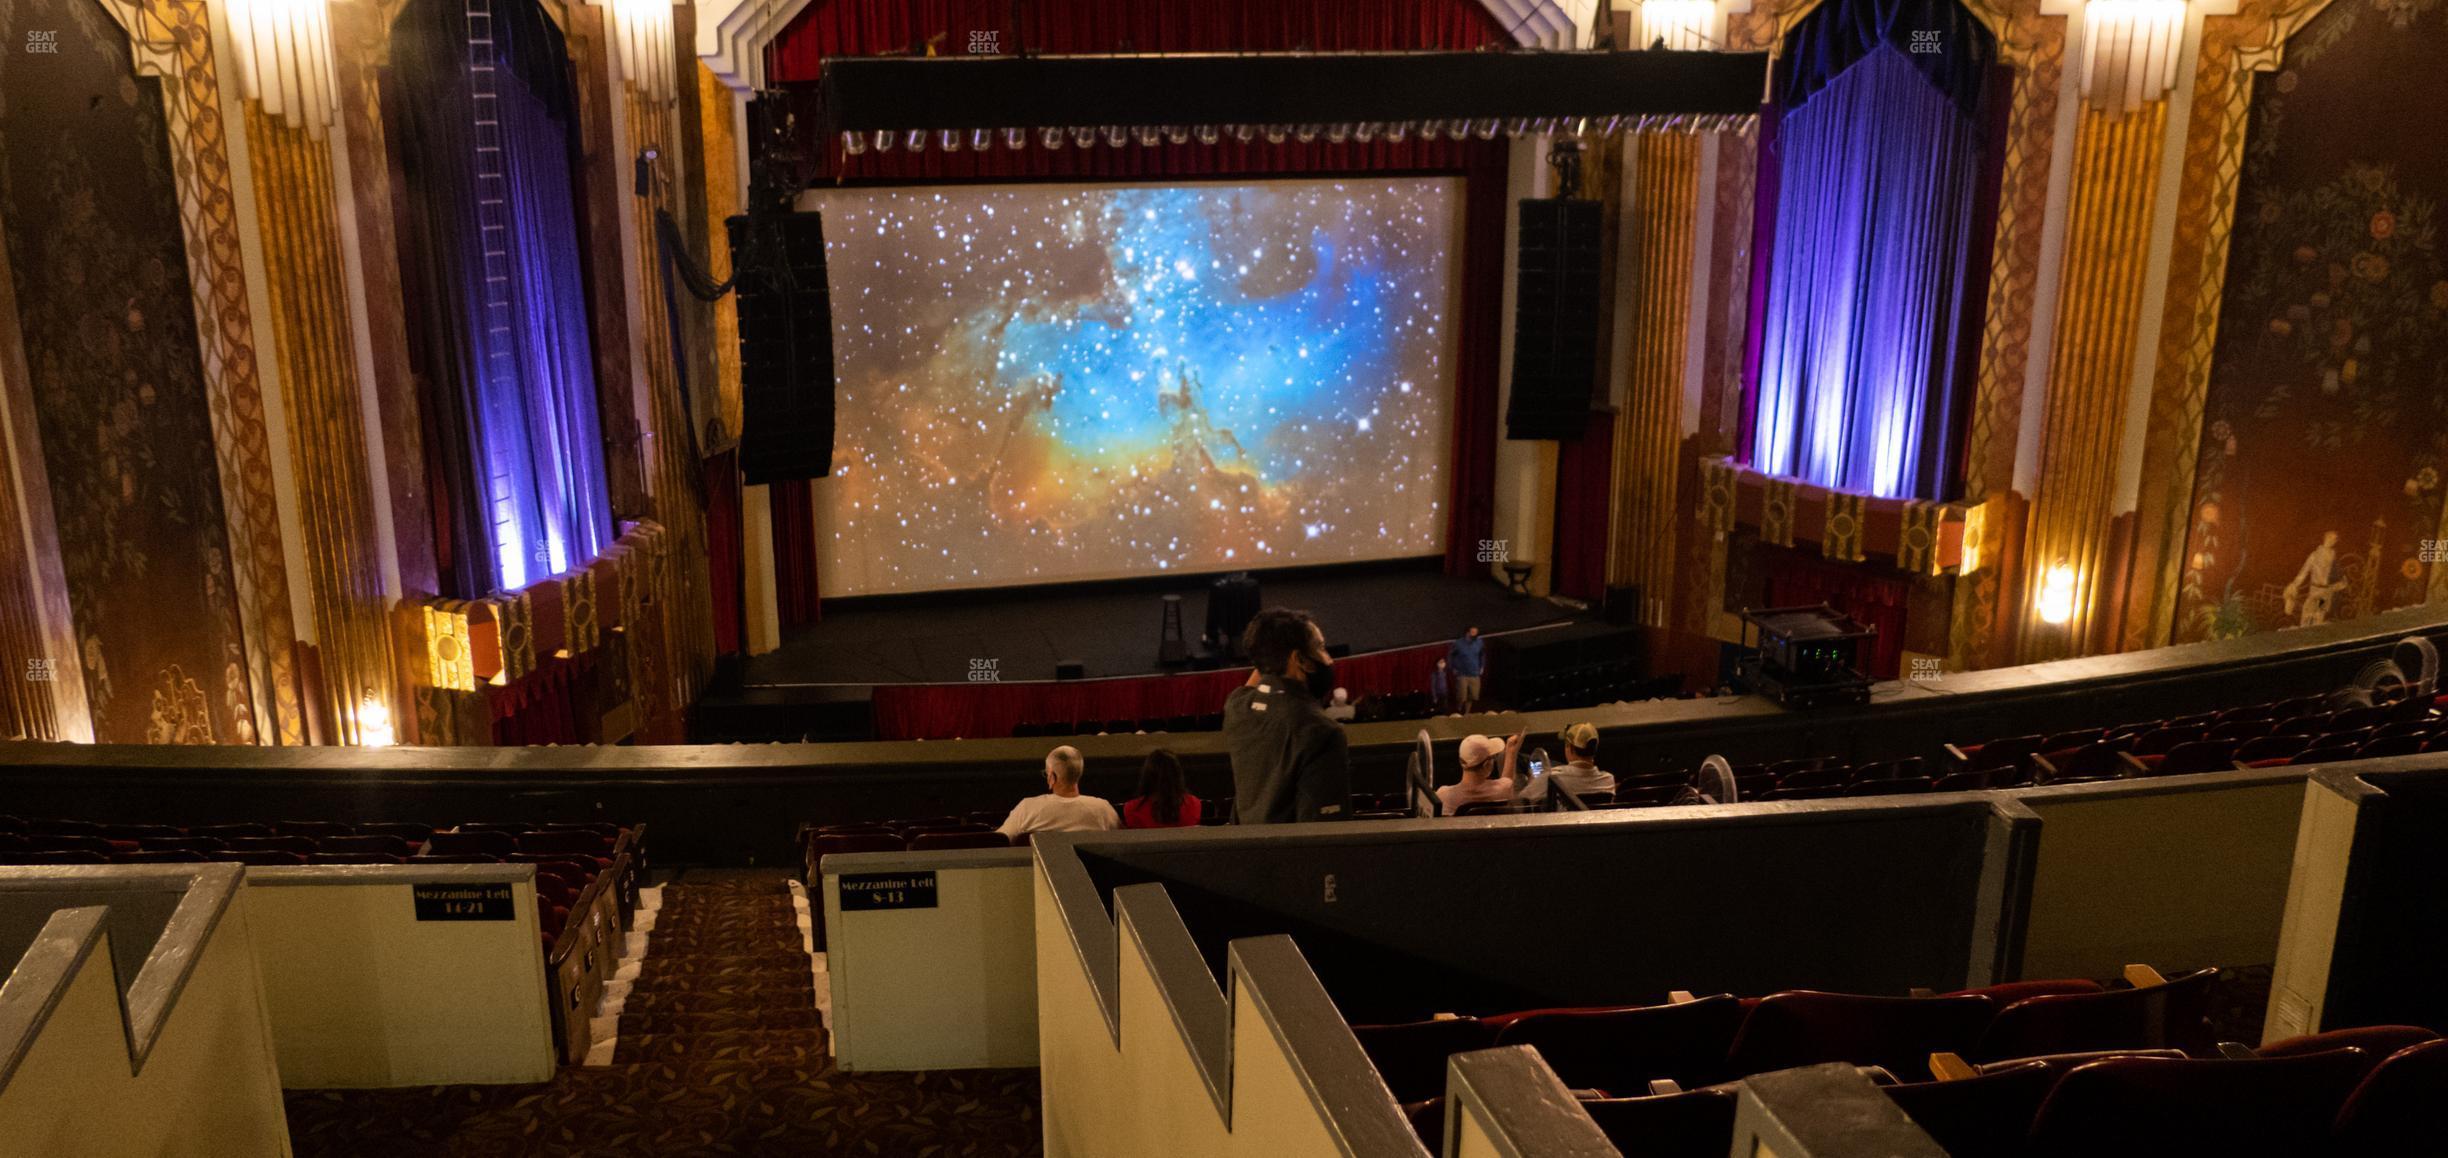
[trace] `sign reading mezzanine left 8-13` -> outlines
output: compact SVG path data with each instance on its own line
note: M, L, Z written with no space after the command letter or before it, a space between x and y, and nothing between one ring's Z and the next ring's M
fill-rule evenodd
M908 909L931 909L937 907L937 879L934 870L893 873L845 874L839 878L840 907L843 912Z

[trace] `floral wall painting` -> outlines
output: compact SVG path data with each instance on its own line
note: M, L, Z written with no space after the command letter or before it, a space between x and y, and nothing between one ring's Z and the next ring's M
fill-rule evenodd
M2188 642L2346 619L2424 601L2448 558L2442 521L2443 473L2448 473L2448 262L2442 253L2439 212L2448 195L2448 119L2424 112L2448 105L2448 0L2338 0L2290 39L2283 71L2257 79L2209 392L2173 639Z

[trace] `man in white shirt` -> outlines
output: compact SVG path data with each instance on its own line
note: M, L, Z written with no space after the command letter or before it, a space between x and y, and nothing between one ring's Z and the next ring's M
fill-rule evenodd
M1066 745L1055 748L1046 755L1044 771L1049 793L1021 800L998 830L1008 841L1022 834L1049 831L1106 831L1120 828L1120 819L1112 804L1100 798L1082 795L1078 788L1084 772L1084 759L1076 748Z

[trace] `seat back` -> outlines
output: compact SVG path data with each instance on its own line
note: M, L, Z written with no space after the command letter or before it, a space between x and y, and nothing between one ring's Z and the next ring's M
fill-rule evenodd
M1721 1158L1730 1151L1737 1097L1734 1089L1696 1089L1680 1093L1653 1096L1584 1100L1580 1104L1619 1151L1634 1158Z
M315 841L316 851L321 854L346 855L384 855L405 857L414 853L416 846L402 837L389 835L346 835L321 837Z
M517 851L527 853L552 854L575 854L593 856L609 854L612 840L590 830L539 830L523 832L514 837Z
M1010 846L1010 841L997 831L927 831L914 834L909 838L908 847L911 851L930 851L979 848L1004 848Z
M2402 1048L2378 1063L2352 1092L2334 1123L2335 1155L2404 1155L2438 1151L2448 1134L2448 1040L2434 1040Z
M2213 1044L2206 1017L2217 970L2203 969L2148 988L2115 989L2093 994L2069 994L2028 998L2001 1009L1978 1045L1977 1058L1991 1060L2091 1050L2170 1047L2206 1052Z
M1774 994L1758 1002L1738 1034L1729 1059L1732 1077L1829 1062L1882 1066L1900 1078L1925 1075L1928 1055L1937 1052L1965 1053L1978 1041L1996 1008L1988 998L1971 994L1923 998L1870 996L1803 991Z
M829 855L855 853L901 851L906 847L902 838L889 834L846 834L842 835L819 835L814 842L813 853L819 859Z
M509 833L487 829L432 833L424 850L428 855L447 855L480 854L495 856L504 856L520 851L516 837Z
M2349 1047L2365 1049L2374 1065L2405 1048L2440 1039L2439 1035L2428 1029L2409 1025L2380 1025L2349 1028L2297 1036L2266 1044L2254 1052L2262 1058L2294 1057Z
M2284 760L2299 754L2309 746L2312 738L2306 735L2272 734L2245 742L2234 754L2234 760L2247 764L2267 760Z
M1954 1081L1913 1082L1884 1087L1884 1092L1952 1158L2019 1158L2028 1127L2057 1078L2047 1063L2033 1061Z
M2184 774L2228 770L2232 767L2236 742L2228 740L2199 740L2185 742L2169 750L2154 771L2160 775Z
M1651 1080L1670 1079L1690 1088L1721 1081L1728 1053L1746 1015L1741 1002L1731 995L1717 995L1683 1003L1608 1010L1564 1010L1536 1012L1509 1022L1496 1034L1495 1045L1532 1045L1570 1089L1600 1089L1616 1095L1644 1094Z
M2367 1064L2363 1050L2349 1048L2283 1059L2221 1060L2118 1058L2084 1064L2067 1073L2050 1093L2033 1122L2026 1151L2035 1158L2099 1158L2104 1155L2218 1155L2222 1158L2298 1158L2321 1153L2332 1123Z
M267 837L242 837L229 839L225 842L229 850L235 852L286 852L304 855L316 851L316 843L312 838L289 836L271 836Z
M1446 1087L1446 1059L1454 1053L1490 1048L1495 1044L1494 1030L1476 1018L1465 1017L1383 1025L1353 1026L1352 1031L1397 1102L1410 1103L1442 1096Z

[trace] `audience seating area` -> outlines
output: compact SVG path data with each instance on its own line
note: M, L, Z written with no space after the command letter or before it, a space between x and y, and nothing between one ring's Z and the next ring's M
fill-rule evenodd
M1953 993L1881 996L1795 991L1755 998L1677 993L1663 1005L1539 1010L1353 1028L1354 1034L1432 1152L1442 1153L1446 1060L1455 1053L1514 1045L1533 1046L1622 1153L1650 1158L1719 1158L1729 1147L1737 1080L1754 1074L1831 1062L1858 1065L1954 1158L2193 1153L2337 1156L2425 1152L2448 1134L2448 1040L2417 1026L2383 1026L2335 1031L2251 1047L2215 1041L2208 1018L2217 972L2207 969L2170 979L2145 966L2128 966L2126 980L2109 986L2087 979L2020 981Z

